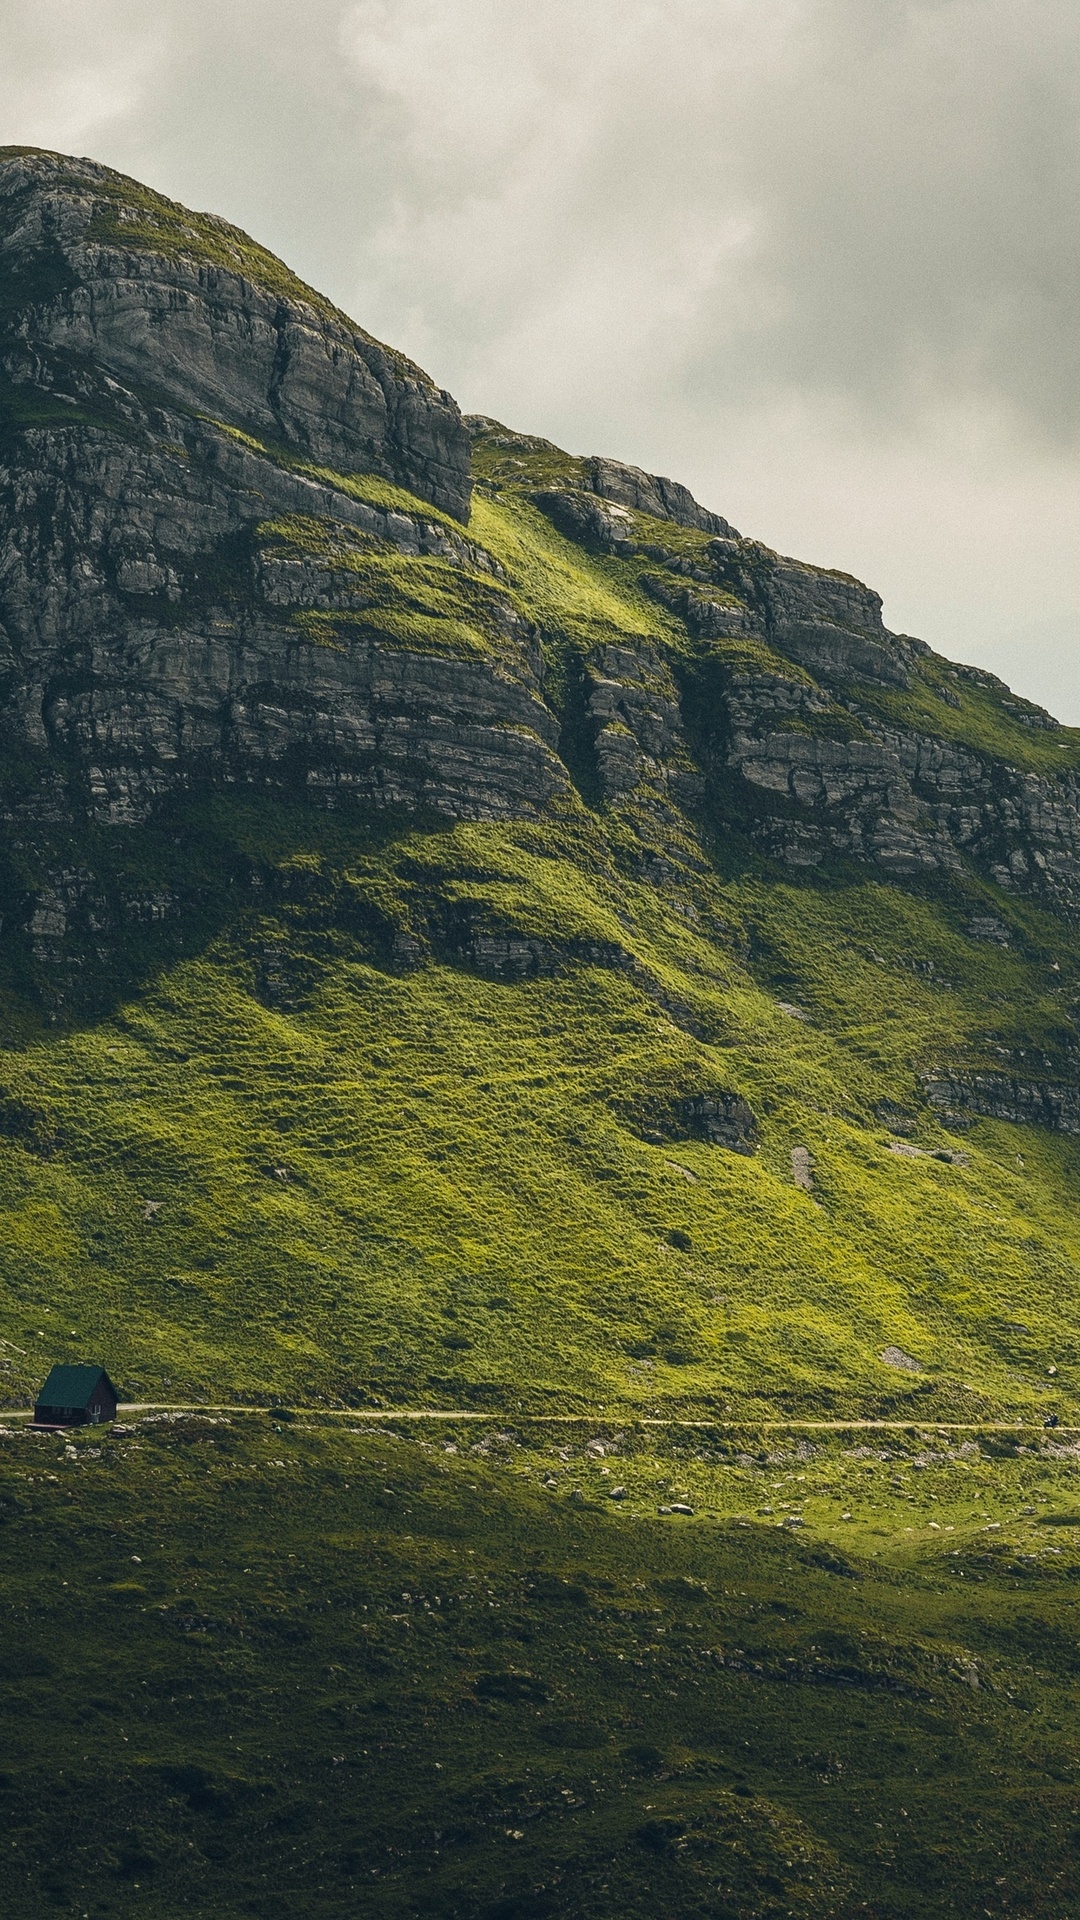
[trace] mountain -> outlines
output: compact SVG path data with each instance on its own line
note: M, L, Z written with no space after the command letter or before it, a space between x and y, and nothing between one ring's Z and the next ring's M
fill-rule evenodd
M1010 1913L1055 1920L1080 1900L1075 1808L1080 1106L1080 737L994 679L885 628L879 597L849 576L776 555L671 480L474 417L240 232L89 161L8 147L0 155L0 1569L5 1892L23 1917L489 1920L929 1920ZM105 1364L127 1406L112 1432L33 1433L20 1418L52 1363Z
M884 628L879 598L850 577L776 556L670 481L473 418L231 226L185 210L93 163L9 148L1 160L0 638L4 724L2 1147L4 1314L17 1350L45 1283L57 1323L104 1350L132 1392L503 1405L951 1413L1071 1404L1076 1385L1077 871L1079 737L993 679ZM12 1357L12 1392L34 1384Z

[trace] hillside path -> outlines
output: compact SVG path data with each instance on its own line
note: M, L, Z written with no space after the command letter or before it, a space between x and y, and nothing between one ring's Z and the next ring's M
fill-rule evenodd
M636 1426L642 1428L724 1431L887 1432L976 1432L1080 1434L1080 1425L1061 1424L1049 1429L1040 1422L952 1422L913 1419L899 1420L840 1419L836 1420L687 1418L601 1411L590 1413L514 1413L455 1409L409 1408L314 1408L269 1404L122 1403L118 1409L120 1420L150 1414L215 1414L267 1416L279 1411L291 1417L314 1417L372 1424L391 1420L417 1422L501 1422L512 1425ZM0 1410L0 1423L33 1420L30 1409Z

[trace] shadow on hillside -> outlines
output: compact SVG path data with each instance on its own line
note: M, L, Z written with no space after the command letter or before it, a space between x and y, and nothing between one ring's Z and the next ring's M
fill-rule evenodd
M248 790L172 798L145 824L112 828L51 824L9 842L0 859L0 1017L7 1050L40 1043L47 1036L97 1024L175 964L204 952L224 935L235 931L239 951L257 951L257 927L264 916L309 908L317 919L320 871L367 859L389 845L448 830L454 823L432 812L365 806L346 800L332 810L286 793ZM355 932L366 935L387 964L394 965L394 930L358 908Z

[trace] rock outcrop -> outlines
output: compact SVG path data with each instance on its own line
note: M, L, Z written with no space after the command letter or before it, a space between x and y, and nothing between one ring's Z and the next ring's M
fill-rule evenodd
M687 631L697 648L661 659L653 642L596 646L585 667L599 789L611 803L647 788L725 816L783 864L809 869L835 858L869 863L892 875L956 875L969 865L1008 891L1028 892L1072 913L1080 907L1080 769L1064 738L1058 771L1033 764L1029 743L1061 732L1053 718L984 671L943 662L924 642L885 628L880 597L850 576L790 560L713 523L719 518L664 494L667 483L639 474L632 485L607 486L605 461L566 461L560 486L535 486L529 497L562 533L587 550L623 563L641 589ZM547 448L484 424L488 444ZM515 464L544 472L552 463L540 452ZM981 744L989 729L1003 734L999 754ZM675 527L705 535L689 547ZM972 724L948 723L945 716L960 711Z
M589 489L601 499L710 534L738 538L735 529L723 517L701 506L685 486L664 476L651 475L636 467L596 455L584 463Z
M454 401L406 358L374 340L237 229L212 216L195 215L102 166L29 150L0 149L0 363L9 381L46 388L81 364L160 402L211 416L341 472L382 472L458 518L467 518L470 492L468 438Z
M929 1104L941 1112L947 1124L964 1130L976 1116L1043 1127L1073 1135L1080 1135L1080 1084L1075 1080L1048 1081L1005 1072L956 1068L926 1076L926 1093Z
M536 811L569 783L554 750L559 723L541 696L539 647L485 553L437 514L468 515L469 441L454 403L404 358L377 344L226 223L192 215L94 164L9 150L0 170L0 682L8 735L25 749L8 812L129 824L146 818L164 794L203 782L267 781L482 819ZM412 634L403 646L364 608L387 597L390 564L431 561L469 584L482 631L473 647ZM400 483L422 499L401 507L358 497L357 474Z

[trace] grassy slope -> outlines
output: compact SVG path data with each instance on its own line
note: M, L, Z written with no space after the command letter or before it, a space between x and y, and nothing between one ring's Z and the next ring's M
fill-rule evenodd
M349 1403L369 1394L453 1403L776 1406L822 1412L873 1410L913 1393L941 1411L1000 1407L1038 1413L1055 1365L1054 1405L1077 1404L1075 1145L1042 1133L983 1122L959 1142L916 1105L915 1070L967 1034L980 1045L989 1015L1008 1033L1024 995L1027 1032L1061 1018L1048 967L965 939L941 909L871 884L824 893L746 880L717 891L734 933L752 936L753 967L666 911L654 892L605 869L553 858L544 831L468 828L346 848L348 828L297 815L282 881L299 899L246 918L106 1020L5 1057L0 1252L11 1399L24 1398L44 1360L70 1348L105 1353L133 1396L298 1394ZM354 924L372 909L407 928L439 901L494 931L510 928L568 949L583 938L628 950L640 976L576 962L551 978L502 984L442 963L390 973ZM761 1116L761 1149L750 1159L678 1135L669 1118L682 1091L735 1086ZM872 1109L885 1098L918 1114L916 1145L968 1155L968 1165L896 1157ZM222 809L239 846L269 857L260 812ZM928 1368L919 1380L887 1370L877 1356L889 1343L911 1350ZM807 1145L817 1162L813 1197L792 1182L791 1146ZM713 1036L695 1039L651 996L652 982L676 1015ZM946 986L907 970L935 955ZM784 1013L767 986L809 1012L809 1023Z
M889 1435L887 1446L693 1433L671 1441L597 1429L354 1431L258 1418L140 1426L124 1437L0 1435L4 1912L29 1920L59 1912L123 1920L330 1918L353 1911L391 1920L741 1920L1015 1914L1057 1920L1080 1896L1075 1804L1080 1752L1074 1586L1078 1575L1075 1447L1003 1457L928 1434ZM691 1519L657 1512L678 1497L697 1508Z

